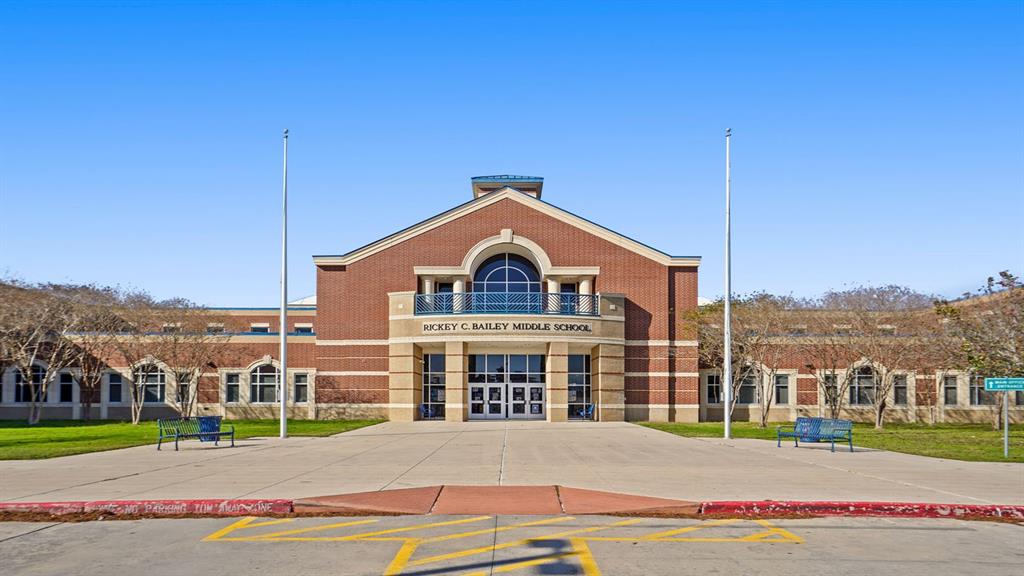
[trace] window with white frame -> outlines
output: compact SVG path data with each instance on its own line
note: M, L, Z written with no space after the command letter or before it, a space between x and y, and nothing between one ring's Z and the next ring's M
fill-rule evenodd
M950 406L954 406L958 404L957 376L953 375L947 375L943 377L943 395L944 405Z
M984 377L973 375L970 379L970 404L978 406L987 406L996 404L996 398L993 392L985 390L984 385Z
M876 379L874 371L868 366L864 366L856 369L850 384L849 395L849 403L852 405L873 405L876 391Z
M294 391L294 403L302 404L308 402L308 374L304 373L297 373L293 375Z
M224 324L220 323L209 323L206 328L206 332L209 334L220 334L225 332Z
M228 373L224 375L225 381L225 403L236 403L240 401L240 373Z
M720 404L722 400L721 378L719 374L707 374L706 378L707 404Z
M420 408L421 418L426 419L445 419L446 377L446 356L442 354L424 354L422 368L422 404Z
M35 401L44 403L45 399L43 396L42 383L46 371L40 366L37 365L32 367L32 374L29 383L20 369L15 372L15 396L14 401L27 403Z
M294 334L313 334L313 325L310 323L297 323L294 327Z
M138 367L135 371L135 384L142 389L143 402L148 403L163 403L165 399L166 375L164 371L158 366L152 364L149 364Z
M789 404L789 374L775 374L775 403L779 405L784 405Z
M742 404L754 404L758 402L757 391L757 378L761 375L755 371L750 371L742 380L739 387L737 403Z
M269 324L265 323L252 323L250 326L250 333L269 333L270 329Z
M280 372L275 366L268 364L264 364L253 369L250 374L250 402L255 403L273 403L277 401L277 388L280 382Z
M178 404L183 406L189 404L190 400L190 396L191 374L187 373L178 373L176 377L176 399Z
M839 393L836 374L833 373L824 375L823 384L824 382L824 395L826 404L831 405L839 399Z
M894 403L896 405L908 405L908 391L907 376L903 374L894 375L893 385Z
M60 374L59 378L58 397L58 401L61 403L69 403L73 402L73 388L75 380L73 374L65 372Z
M118 373L111 373L107 375L108 381L108 403L120 403L123 401L122 390L122 376Z

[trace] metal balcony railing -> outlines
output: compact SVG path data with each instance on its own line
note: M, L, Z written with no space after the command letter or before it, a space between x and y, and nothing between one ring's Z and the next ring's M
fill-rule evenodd
M508 292L475 292L471 293L451 293L417 294L415 298L415 315L466 314L555 314L581 316L600 316L600 296L566 293Z

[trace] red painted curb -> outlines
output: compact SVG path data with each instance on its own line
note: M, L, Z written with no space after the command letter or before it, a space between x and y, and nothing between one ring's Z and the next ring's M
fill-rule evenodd
M721 501L702 503L700 511L700 515L743 516L756 517L768 515L823 516L878 516L920 518L996 518L1016 520L1024 520L1024 506L1014 505L984 505L884 502L790 501Z
M143 516L234 516L290 514L292 510L292 500L282 499L203 499L199 500L120 500L69 502L0 502L0 514L5 512L26 513L40 513L52 515L61 515L100 512L112 515Z

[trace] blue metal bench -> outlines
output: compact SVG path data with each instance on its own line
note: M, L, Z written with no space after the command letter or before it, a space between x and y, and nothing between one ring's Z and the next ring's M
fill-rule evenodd
M815 417L798 417L792 426L777 426L777 447L781 447L781 439L790 437L794 439L794 447L798 447L799 441L811 442L826 441L831 441L831 451L834 452L836 440L847 442L851 452L853 452L852 439L852 421L848 420L819 418Z
M427 420L432 419L440 419L439 411L436 406L432 405L424 404L420 404L420 411L421 419Z
M200 416L193 418L160 419L157 421L159 434L157 447L159 451L163 440L174 439L176 452L179 448L179 439L197 438L202 442L213 442L216 446L222 436L230 436L232 448L234 444L234 425L228 425L229 429L222 430L220 416Z
M576 411L576 416L581 419L588 420L594 419L593 418L595 404L588 404L581 408Z

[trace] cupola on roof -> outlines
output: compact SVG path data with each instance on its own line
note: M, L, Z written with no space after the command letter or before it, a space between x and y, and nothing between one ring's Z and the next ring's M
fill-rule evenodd
M535 176L509 175L493 175L489 176L479 176L471 178L474 199L505 188L511 188L539 199L543 188L543 178Z

